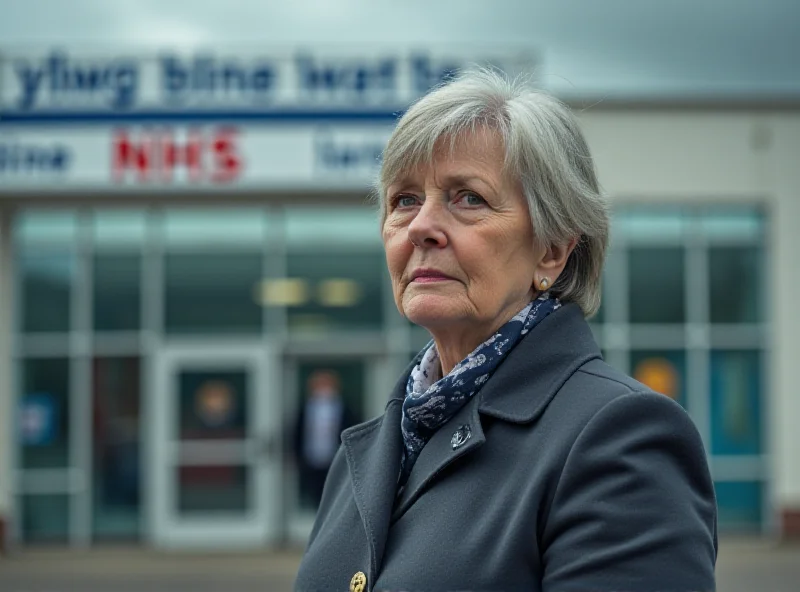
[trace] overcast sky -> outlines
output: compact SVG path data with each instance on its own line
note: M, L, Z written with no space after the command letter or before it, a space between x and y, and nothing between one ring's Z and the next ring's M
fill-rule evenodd
M542 51L546 86L564 96L641 98L671 96L720 98L731 95L800 99L800 0L189 0L0 0L0 50L24 53L27 48L93 48L133 46L157 50L175 47L294 49L298 47L342 47L369 52L374 46L423 49L429 46L525 47Z

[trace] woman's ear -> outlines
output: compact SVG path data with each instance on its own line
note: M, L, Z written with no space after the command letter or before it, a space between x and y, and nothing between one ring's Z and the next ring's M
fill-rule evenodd
M541 289L541 283L543 279L546 279L548 287L554 284L562 272L570 255L578 243L578 238L573 238L568 243L561 245L552 245L548 246L543 256L536 269L536 276L534 280L534 287Z

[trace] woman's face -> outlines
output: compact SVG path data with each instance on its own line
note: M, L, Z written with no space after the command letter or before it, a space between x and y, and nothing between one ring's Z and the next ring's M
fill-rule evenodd
M428 329L433 333L454 331L461 336L474 331L478 334L476 345L525 306L534 295L534 276L546 250L535 248L527 203L519 188L503 176L504 146L494 132L479 130L457 139L454 150L440 149L432 162L415 170L389 187L387 193L387 214L382 233L395 300L399 311L411 321Z

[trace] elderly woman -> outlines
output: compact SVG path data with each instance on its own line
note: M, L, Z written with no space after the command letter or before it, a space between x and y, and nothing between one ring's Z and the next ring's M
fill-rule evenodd
M603 361L586 320L599 308L601 276L609 230L608 207L600 191L587 145L571 112L554 99L491 71L466 73L422 98L403 115L386 147L380 178L382 235L396 303L401 314L429 331L433 338L399 379L382 416L346 430L329 474L318 516L295 584L300 590L713 590L716 552L715 497L701 438L681 406L610 367Z

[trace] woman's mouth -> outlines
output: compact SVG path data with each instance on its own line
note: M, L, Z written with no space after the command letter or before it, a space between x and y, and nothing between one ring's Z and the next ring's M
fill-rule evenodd
M427 268L418 268L412 274L412 282L417 283L430 283L447 281L451 281L454 279L443 272L433 269Z

